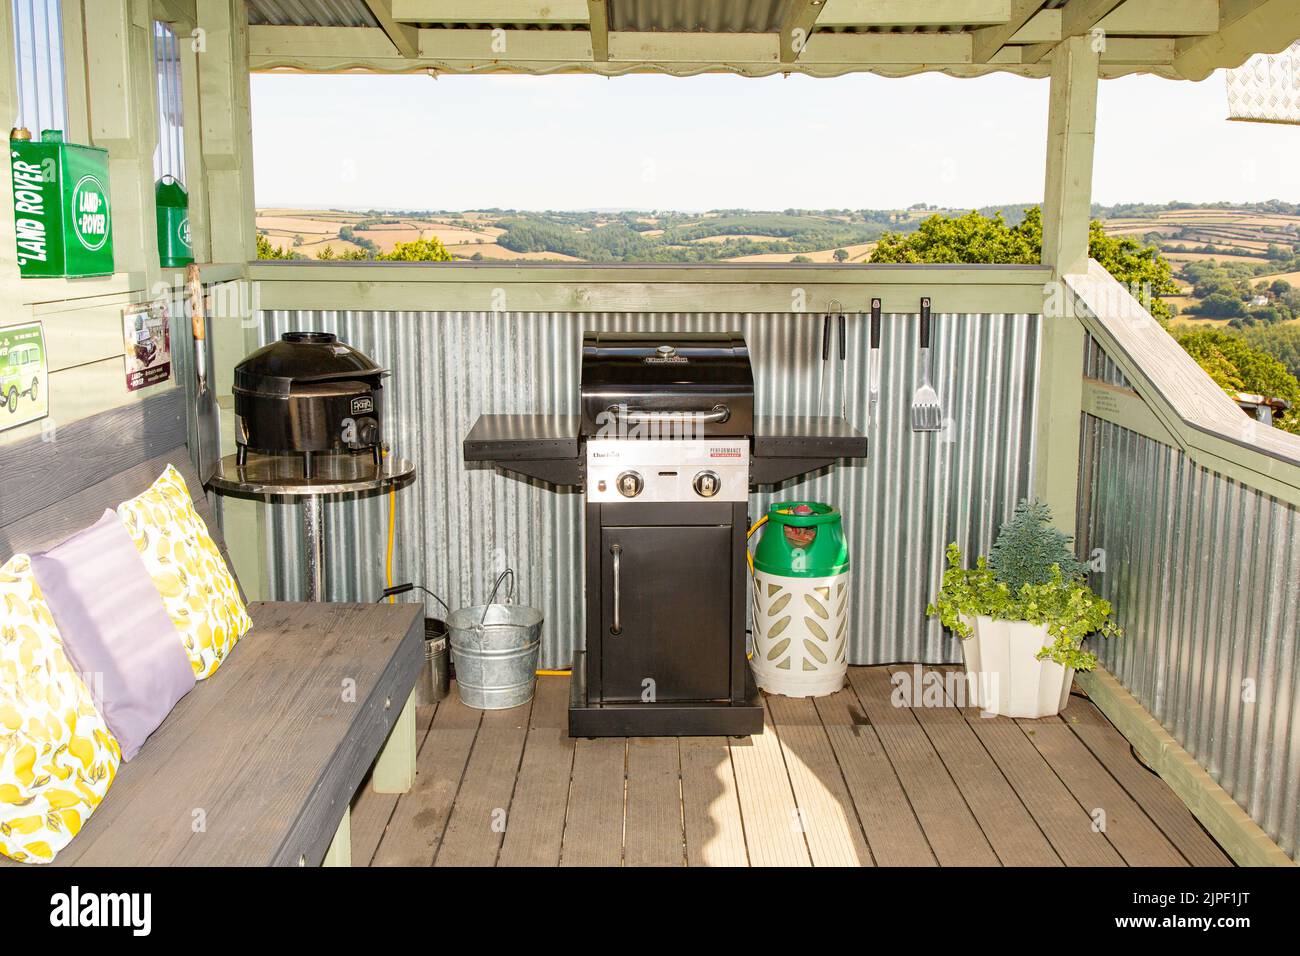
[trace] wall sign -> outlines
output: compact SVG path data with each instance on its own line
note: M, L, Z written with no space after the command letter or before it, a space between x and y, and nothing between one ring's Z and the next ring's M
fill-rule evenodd
M48 361L41 322L0 328L0 406L0 431L45 418L48 414Z
M166 302L156 302L131 306L123 310L124 352L127 389L131 391L164 382L171 378L170 322Z

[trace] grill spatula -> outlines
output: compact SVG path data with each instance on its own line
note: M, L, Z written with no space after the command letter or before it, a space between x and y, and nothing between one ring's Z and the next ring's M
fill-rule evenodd
M931 309L929 297L923 297L920 304L920 332L918 364L920 382L914 394L911 408L912 430L919 432L931 432L940 431L942 427L942 410L939 397L931 383L931 364L930 349L931 327Z

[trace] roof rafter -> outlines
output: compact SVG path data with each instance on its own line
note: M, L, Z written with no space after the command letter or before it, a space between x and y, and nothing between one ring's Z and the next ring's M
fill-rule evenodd
M1073 0L1062 8L1061 23L1061 39L1084 35L1094 30L1104 18L1119 6L1122 0ZM1045 56L1056 46L1056 42L1047 42L1026 47L1022 54L1022 63L1036 63ZM1106 40L1104 32L1099 39L1104 50Z
M990 62L1009 40L1016 33L1042 8L1042 0L1013 0L1010 11L1010 16L1002 23L978 29L972 32L972 54L975 62L984 63Z
M1109 35L1161 37L1207 35L1218 31L1220 24L1218 0L1125 0L1122 4L1099 21L1097 26ZM1062 11L1058 8L1040 11L1008 42L1015 44L1031 44L1059 41L1062 37Z
M819 16L824 10L825 0L792 0L779 29L779 60L784 63L792 63L799 58L811 37Z
M609 24L607 0L588 0L589 14L589 29L591 41L593 60L599 62L609 61Z
M419 57L419 30L394 18L392 6L392 0L364 0L367 7L389 40L401 55L410 58Z

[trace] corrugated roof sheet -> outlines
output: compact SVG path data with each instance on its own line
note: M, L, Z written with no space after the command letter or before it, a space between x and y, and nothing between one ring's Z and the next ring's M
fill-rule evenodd
M658 31L669 32L761 33L778 31L789 0L609 0L609 20L611 30L638 32Z
M336 27L374 27L379 25L363 0L246 0L249 23L255 25L327 26Z

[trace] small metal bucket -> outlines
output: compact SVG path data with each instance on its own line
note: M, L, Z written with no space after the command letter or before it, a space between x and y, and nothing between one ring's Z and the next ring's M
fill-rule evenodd
M485 710L508 709L529 702L534 693L543 615L539 609L521 605L487 604L458 609L447 619L460 699L468 706Z
M425 660L416 685L416 706L429 706L442 700L448 696L450 687L450 676L448 634L447 625L443 621L432 618L426 618L424 628L424 642Z

